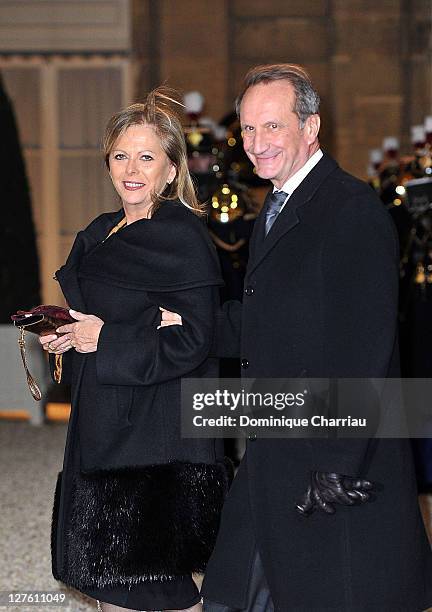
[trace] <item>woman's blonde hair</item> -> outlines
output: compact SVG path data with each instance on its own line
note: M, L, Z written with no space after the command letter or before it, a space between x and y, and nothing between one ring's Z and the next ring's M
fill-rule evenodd
M183 105L179 100L179 94L175 90L165 87L158 87L149 93L144 102L133 104L113 115L107 124L103 142L103 148L106 166L109 170L109 158L117 140L129 127L136 125L147 125L153 127L159 139L163 150L176 169L176 175L173 181L167 185L161 194L152 194L153 203L150 210L150 216L157 210L162 200L180 200L184 205L200 215L205 214L204 206L198 201L194 185L189 172L188 166L186 145L179 111Z

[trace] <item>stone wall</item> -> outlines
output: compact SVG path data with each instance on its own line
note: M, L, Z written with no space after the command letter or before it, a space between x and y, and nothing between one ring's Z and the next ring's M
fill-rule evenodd
M133 43L137 62L137 97L156 84L164 82L184 90L198 89L205 95L208 114L219 118L229 111L247 68L260 63L286 61L300 63L309 70L322 97L322 142L347 170L364 177L368 148L380 146L383 136L398 135L407 148L409 141L409 125L422 121L425 114L432 113L431 71L432 67L431 33L432 13L432 0L244 0L132 0Z

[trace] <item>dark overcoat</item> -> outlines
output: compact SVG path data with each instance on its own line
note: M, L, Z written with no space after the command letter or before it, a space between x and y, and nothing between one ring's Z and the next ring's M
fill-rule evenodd
M244 609L248 575L256 546L260 554L277 612L320 610L418 612L432 604L432 558L419 510L409 440L388 439L376 440L291 440L261 439L249 439L246 453L225 504L219 535L202 588L207 599ZM288 201L264 240L264 211L258 218L251 242L251 253L245 281L243 305L231 302L219 316L219 355L240 355L244 375L251 378L318 377L398 377L397 316L398 273L398 246L391 220L369 186L341 170L334 160L325 154ZM339 507L332 517L319 512L304 518L293 507L307 489L311 470L366 476L379 487L375 501L358 507Z
M57 486L52 533L53 569L55 577L79 589L112 587L146 581L164 581L176 576L203 570L213 545L218 525L218 519L227 485L221 447L213 440L187 440L181 438L180 417L180 381L182 376L216 376L215 363L208 356L214 333L213 318L218 302L218 286L221 282L216 253L203 222L179 202L164 202L151 218L134 222L107 238L110 231L124 215L123 211L101 215L78 235L66 264L56 274L68 304L76 310L99 316L104 322L95 353L81 354L73 350L64 355L62 379L72 384L72 408L67 437L63 470ZM156 329L161 319L159 306L183 312L184 325Z

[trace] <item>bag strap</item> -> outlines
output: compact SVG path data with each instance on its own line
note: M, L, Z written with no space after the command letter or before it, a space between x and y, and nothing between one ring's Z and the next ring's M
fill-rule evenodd
M18 340L19 347L24 369L26 374L27 382L30 391L32 396L36 401L40 401L42 398L42 394L40 388L28 369L26 357L25 336L26 331L25 331L24 327L19 327L20 331L20 336Z

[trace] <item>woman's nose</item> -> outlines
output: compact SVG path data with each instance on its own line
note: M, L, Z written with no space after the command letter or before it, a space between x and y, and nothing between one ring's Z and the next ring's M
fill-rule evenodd
M134 174L137 172L137 168L135 160L129 158L126 170L127 174Z

